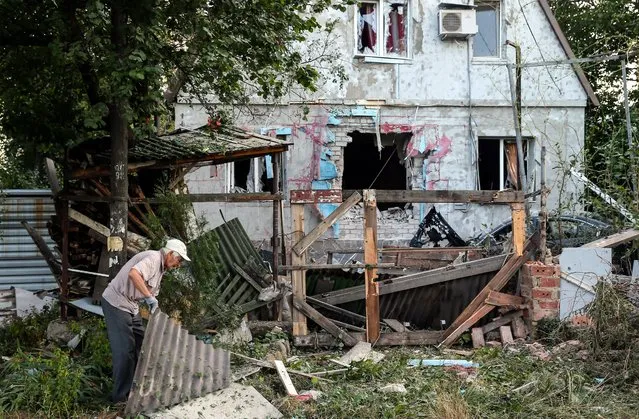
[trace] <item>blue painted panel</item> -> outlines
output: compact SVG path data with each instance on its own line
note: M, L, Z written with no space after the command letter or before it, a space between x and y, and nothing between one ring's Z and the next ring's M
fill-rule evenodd
M326 190L331 189L331 184L329 181L325 180L313 180L311 185L311 189L314 190Z
M328 180L336 178L338 176L336 167L334 163L326 160L320 160L320 171L319 175L318 180Z
M266 155L265 158L265 162L267 179L272 179L273 177L273 168L272 159L271 155Z
M327 203L320 203L319 205L318 203L318 208L324 219L328 217L338 206L337 204ZM334 236L334 238L338 238L339 236L339 223L335 223L332 227Z

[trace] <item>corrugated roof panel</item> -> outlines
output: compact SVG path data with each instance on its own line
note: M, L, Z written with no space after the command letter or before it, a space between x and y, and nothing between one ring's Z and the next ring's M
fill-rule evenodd
M125 415L134 415L140 413L151 413L161 408L169 407L229 386L230 382L230 353L199 340L159 310L150 317L134 378L134 383L125 410Z
M57 283L46 262L22 225L20 221L25 220L41 234L46 243L52 250L55 246L54 241L50 238L47 227L47 222L55 212L54 202L50 190L5 190L0 193L4 196L0 200L0 289L5 289L13 286L33 291L37 290L58 288Z

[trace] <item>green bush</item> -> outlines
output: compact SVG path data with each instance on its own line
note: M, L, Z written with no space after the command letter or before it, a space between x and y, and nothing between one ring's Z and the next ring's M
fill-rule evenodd
M0 355L6 356L10 356L14 354L18 348L27 351L32 349L41 347L46 338L46 330L49 322L57 318L59 314L56 307L45 310L39 313L33 313L26 317L22 318L15 318L0 328Z
M47 356L26 354L19 350L16 355L3 365L0 374L0 386L3 390L0 396L0 412L28 412L49 417L70 417L77 414L83 403L89 403L99 395L101 378L93 373L93 368L74 363L69 354L59 349L55 350Z

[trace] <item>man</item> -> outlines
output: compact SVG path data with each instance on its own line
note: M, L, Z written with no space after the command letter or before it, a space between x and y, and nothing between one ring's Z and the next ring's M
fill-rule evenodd
M158 309L158 301L155 297L159 294L161 280L166 271L180 266L183 260L189 261L185 244L181 241L176 239L169 239L164 247L160 251L152 250L144 251L134 256L126 263L104 291L102 297L102 305L112 354L114 387L111 398L115 403L127 400L132 384L135 370L144 335L144 329L139 312L138 302L143 301L147 304L151 313Z

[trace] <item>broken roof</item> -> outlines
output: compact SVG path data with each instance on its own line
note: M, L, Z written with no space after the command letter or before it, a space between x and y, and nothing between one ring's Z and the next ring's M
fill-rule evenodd
M234 127L222 127L212 130L202 127L194 130L180 129L166 135L149 137L131 141L129 148L129 171L144 168L148 169L187 166L201 164L217 164L275 153L280 153L286 151L291 143L280 139L251 132ZM89 164L81 164L88 168L73 170L71 178L82 178L108 175L111 151L109 140L99 139L85 142L80 144L71 150L70 154L73 160L88 161Z

